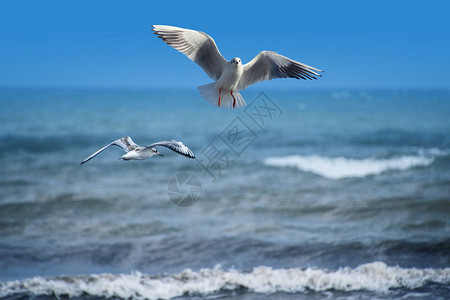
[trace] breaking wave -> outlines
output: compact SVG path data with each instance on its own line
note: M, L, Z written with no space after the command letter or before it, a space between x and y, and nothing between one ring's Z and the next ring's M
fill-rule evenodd
M296 155L277 157L269 157L264 160L264 165L279 167L295 167L302 171L311 172L329 179L338 179L354 177L364 177L383 173L387 171L403 171L417 167L425 167L431 165L434 161L436 157L449 154L448 152L436 149L432 149L426 152L421 151L416 155L406 155L390 158L373 158L357 159L341 157L327 157L314 155L306 156Z
M171 275L151 276L136 272L129 274L108 274L62 277L36 277L29 279L4 282L0 283L0 298L22 294L65 296L73 297L86 296L129 299L169 299L181 296L208 295L220 292L242 289L257 293L268 293L283 292L292 293L308 291L325 291L329 290L350 291L358 291L362 290L385 293L397 288L413 289L425 286L429 284L441 284L445 285L450 283L450 268L440 269L424 269L391 267L380 261L361 265L356 268L342 268L334 271L310 268L306 269L293 268L289 269L275 269L264 266L258 267L248 272L243 272L235 270L223 270L219 267L212 269L202 269L197 272L187 269L179 273Z

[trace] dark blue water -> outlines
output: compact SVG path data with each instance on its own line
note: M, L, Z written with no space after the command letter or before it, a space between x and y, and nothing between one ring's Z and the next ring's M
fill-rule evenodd
M450 92L446 90L424 91L393 90L387 91L338 90L334 91L268 91L263 95L250 91L242 92L249 108L236 111L218 109L201 99L195 90L83 90L1 89L0 94L0 299L44 299L51 297L77 299L120 298L153 299L188 298L261 299L384 298L413 299L444 298L450 294L450 112ZM141 161L117 161L124 152L113 147L80 167L80 162L99 148L122 136L131 136L140 146L171 138L182 141L198 156L193 161L163 148L159 149L164 156ZM179 194L190 200L180 207L170 201L171 179L182 174L196 177L201 186L180 186Z

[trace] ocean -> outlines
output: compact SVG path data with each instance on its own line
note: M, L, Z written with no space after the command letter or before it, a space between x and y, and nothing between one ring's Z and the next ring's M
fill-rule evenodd
M195 89L2 89L0 97L0 299L379 299L450 299L450 90L268 90L261 93L258 89L241 92L248 106L237 111L217 109L202 99ZM141 161L118 161L123 152L114 146L85 164L79 163L96 150L123 136L131 136L139 146L170 139L182 141L196 154L196 159L189 159L164 148L157 149L164 155Z

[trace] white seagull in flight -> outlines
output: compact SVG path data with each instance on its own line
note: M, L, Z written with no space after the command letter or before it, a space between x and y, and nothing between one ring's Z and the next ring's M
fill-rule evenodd
M262 51L252 60L243 66L240 58L235 57L229 62L221 55L213 39L204 32L163 25L153 25L153 30L158 37L199 65L215 82L198 87L201 94L208 102L219 107L226 108L239 108L247 105L238 91L245 89L252 84L262 81L277 78L315 79L322 76L316 72L322 72L321 70L293 60L272 51Z
M128 136L116 140L105 146L94 153L81 162L80 164L83 164L90 160L106 149L111 146L117 146L124 150L127 153L121 156L119 159L126 160L142 160L147 159L155 155L164 156L154 147L160 146L168 148L173 151L186 157L194 159L195 157L194 153L186 146L181 142L173 140L154 143L148 146L144 147L138 145Z

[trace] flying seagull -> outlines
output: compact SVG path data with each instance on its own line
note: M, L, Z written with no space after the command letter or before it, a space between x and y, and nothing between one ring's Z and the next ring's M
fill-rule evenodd
M181 142L173 140L157 142L145 147L139 146L128 136L121 138L116 140L105 146L94 153L81 162L80 164L83 164L90 160L106 149L111 146L117 146L124 150L127 153L121 156L119 159L126 160L142 160L147 159L155 155L163 156L155 147L161 146L168 148L173 151L186 157L194 159L195 157L194 153L186 146Z
M247 105L238 91L245 89L252 84L266 80L277 78L315 79L322 76L316 72L324 72L320 70L302 63L298 62L272 51L262 51L248 63L243 66L240 58L234 57L231 61L227 61L220 53L213 39L204 32L186 29L172 26L158 25L152 25L155 34L169 45L184 54L190 59L199 65L215 82L198 87L200 93L207 101L216 106L224 108L239 108Z

